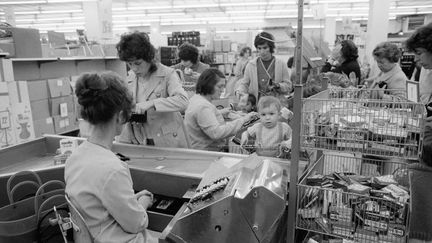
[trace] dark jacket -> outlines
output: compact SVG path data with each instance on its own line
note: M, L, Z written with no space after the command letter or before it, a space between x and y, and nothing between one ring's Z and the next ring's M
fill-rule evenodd
M325 67L324 65L321 71L324 72L345 73L348 77L352 71L353 72L354 72L358 81L357 85L361 84L359 82L361 79L361 75L360 66L357 60L349 60L351 61L347 61L343 62L340 66L332 66L330 63L326 62Z
M432 191L431 187L432 183L432 128L428 126L425 127L423 146L422 162L409 165L410 173L411 205L409 238L427 241L432 240Z

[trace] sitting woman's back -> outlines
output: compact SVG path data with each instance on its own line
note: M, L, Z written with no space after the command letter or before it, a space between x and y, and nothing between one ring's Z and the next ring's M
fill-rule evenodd
M122 125L129 117L132 101L131 96L117 75L110 73L99 74L85 74L77 81L76 92L81 109L81 116L92 125L92 129L90 137L78 147L66 162L65 171L66 193L82 215L92 235L96 242L145 242L145 230L148 224L146 209L151 203L151 198L139 198L134 194L131 176L127 164L123 163L111 150L112 142L115 136L121 131Z

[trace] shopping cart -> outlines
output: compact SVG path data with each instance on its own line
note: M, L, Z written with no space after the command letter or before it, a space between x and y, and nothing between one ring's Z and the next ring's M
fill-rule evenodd
M392 159L388 160L380 160L361 155L343 155L325 152L323 156L310 168L298 184L297 205L297 228L338 238L348 239L357 242L406 242L409 222L409 196L408 173L405 161Z

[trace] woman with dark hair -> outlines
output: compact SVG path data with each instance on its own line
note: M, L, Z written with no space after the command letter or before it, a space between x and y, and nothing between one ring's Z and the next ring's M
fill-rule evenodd
M193 45L189 43L184 43L178 47L178 51L179 49L178 56L181 62L175 65L171 66L172 68L181 70L183 72L184 76L186 82L196 82L199 76L202 72L210 67L210 66L199 61L199 52L198 48Z
M111 150L113 142L115 136L120 133L124 123L128 121L132 107L132 97L123 81L115 73L107 73L93 74L84 74L77 80L75 93L78 98L82 118L92 127L90 137L77 148L66 161L65 168L66 193L83 217L95 242L146 242L145 230L148 224L146 209L152 205L152 194L146 190L134 195L133 185L128 165L120 160Z
M417 29L413 35L407 39L406 44L407 49L415 54L415 61L418 65L422 67L419 79L420 95L421 103L428 104L432 102L432 23L427 24Z
M264 96L277 96L285 107L286 103L284 96L291 92L292 86L290 79L288 67L285 62L273 56L275 49L275 41L272 34L265 32L261 32L255 37L254 44L259 53L259 57L252 60L247 64L243 79L240 80L238 87L235 92L237 97L249 94L253 94L259 101L259 97Z
M127 80L129 89L131 90L133 95L136 113L146 115L146 119L140 123L134 122L128 122L125 127L122 133L117 139L120 142L155 146L162 147L187 147L187 143L185 133L183 127L183 120L180 112L184 111L188 105L188 97L181 84L178 76L174 69L165 66L155 61L155 50L149 39L147 34L140 32L136 32L122 35L120 42L116 46L120 59L126 62L130 69Z
M358 49L354 43L350 40L342 40L333 50L331 56L324 66L321 71L324 72L330 72L344 74L348 76L352 73L354 73L357 80L357 83L353 85L361 85L360 81L361 79L361 75L360 66L357 60L358 58Z
M409 166L410 170L411 200L410 226L409 233L410 243L432 243L432 205L431 203L432 197L430 185L432 184L432 116L428 116L424 130L422 158L420 163L415 163ZM432 71L432 22L419 28L410 36L406 42L407 49L415 53L415 60L423 67L422 71L427 70ZM432 83L432 79L425 76L420 78L420 86L422 86L422 81L427 84ZM432 93L424 94L426 104L432 103ZM432 113L432 107L426 106L428 113Z
M221 111L217 109L215 105L211 103L212 100L219 99L225 84L225 75L217 69L211 68L204 71L199 78L196 87L196 94L190 99L190 104L185 113L185 125L191 141L191 147L195 149L221 151L226 147L226 138L232 136L241 129L242 125L257 113L250 113L243 117L230 122L225 122Z
M388 42L384 42L377 45L373 51L373 56L381 72L379 74L376 78L373 78L373 82L371 86L372 94L371 92L372 98L385 100L388 101L396 101L406 99L407 93L406 88L406 82L408 79L398 63L401 56L402 55L400 50L395 44Z

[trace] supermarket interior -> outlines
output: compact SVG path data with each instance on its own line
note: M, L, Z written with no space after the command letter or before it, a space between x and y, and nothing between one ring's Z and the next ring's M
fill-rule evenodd
M0 0L0 243L98 243L132 242L137 243L236 242L257 243L361 243L365 242L432 243L432 0L68 0Z

